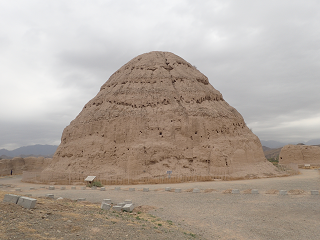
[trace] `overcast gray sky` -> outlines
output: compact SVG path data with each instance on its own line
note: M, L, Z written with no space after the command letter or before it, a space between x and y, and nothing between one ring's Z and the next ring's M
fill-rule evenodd
M115 1L81 0L28 0L14 1L0 0L0 148L13 149L22 146L36 144L59 144L62 131L77 115L86 103L97 94L102 84L107 81L111 74L137 55L156 50L173 52L188 61L209 78L210 83L223 94L225 100L242 114L247 124L261 140L292 141L306 141L320 137L320 1L270 0L266 1L228 0L197 1L179 0L119 0Z

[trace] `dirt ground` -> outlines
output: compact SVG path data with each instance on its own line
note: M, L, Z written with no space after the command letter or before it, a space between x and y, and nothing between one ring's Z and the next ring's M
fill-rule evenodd
M320 190L319 170L301 170L301 174L289 177L231 181L221 181L157 185L120 186L122 190L116 191L114 186L106 186L106 191L93 190L89 189L81 190L79 185L76 190L72 190L70 186L65 186L67 190L60 190L60 186L55 186L57 190L47 190L48 186L25 183L20 182L21 176L0 178L0 200L7 192L19 195L30 194L38 201L35 210L26 210L16 205L1 203L0 232L0 239L73 239L208 239L317 239L320 234L320 209L319 205L320 195L311 195L310 190ZM109 197L115 203L122 202L126 199L131 199L136 207L133 213L115 213L111 211L101 211L100 206L101 200ZM164 187L181 188L183 192L166 191ZM44 199L46 193L54 194L55 199ZM241 194L231 194L231 189L239 189ZM279 195L279 190L287 190L289 195ZM87 202L76 202L76 198L86 198ZM251 189L258 189L260 194L251 194ZM192 188L199 188L201 193L193 193ZM149 187L149 192L141 191L144 187ZM22 192L15 192L16 187L22 188ZM130 187L135 187L135 191L129 191ZM58 196L65 199L57 200ZM34 190L29 189L34 186Z
M37 208L28 210L15 204L0 202L0 239L99 239L201 239L191 232L185 231L170 221L164 221L154 215L146 213L154 207L145 206L136 208L132 213L108 211L102 210L99 205L88 202L78 202L67 199L57 200L46 198L38 197L36 207ZM2 200L6 192L0 192L0 197Z

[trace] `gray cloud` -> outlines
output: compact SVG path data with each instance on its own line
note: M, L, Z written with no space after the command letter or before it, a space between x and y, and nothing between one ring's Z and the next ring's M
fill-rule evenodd
M226 101L241 113L250 128L263 140L298 141L306 141L313 138L319 138L320 128L319 114L320 98L318 92L320 88L320 32L320 18L319 14L320 4L316 1L221 1L146 1L142 0L118 1L41 1L37 0L23 1L0 1L0 90L1 130L0 147L21 146L35 143L48 144L59 141L63 129L81 110L85 103L96 95L101 85L121 66L139 54L155 50L170 51L180 56L194 65L209 78L211 84L222 93Z

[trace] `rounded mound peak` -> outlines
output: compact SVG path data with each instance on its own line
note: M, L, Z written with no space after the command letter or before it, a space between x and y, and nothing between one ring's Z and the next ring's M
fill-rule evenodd
M145 53L134 58L123 66L111 76L109 80L101 87L101 90L107 87L117 84L123 84L129 82L133 82L147 80L146 84L149 83L148 80L159 79L177 79L194 80L203 84L208 85L209 83L208 78L189 63L180 57L170 52L152 51L154 52Z

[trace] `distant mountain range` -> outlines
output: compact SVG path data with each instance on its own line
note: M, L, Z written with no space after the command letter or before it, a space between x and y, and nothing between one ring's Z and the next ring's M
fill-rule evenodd
M29 146L26 146L18 148L14 150L0 149L0 158L4 159L7 158L20 157L35 156L52 157L56 150L58 146L54 145L33 145Z
M306 142L292 142L286 143L270 140L264 141L266 140L261 140L262 147L263 146L270 148L280 148L284 146L289 144L293 144L295 145L299 143L302 143L306 145L319 145L320 143L320 139L313 139Z
M39 145L33 145L21 147L14 150L0 149L0 159L9 159L15 157L22 157L35 156L52 157L54 154L58 146L56 145L43 145L37 144ZM261 140L261 145L271 149L283 148L282 147L288 144L298 144L298 142L285 143L271 140ZM320 145L320 139L313 139L306 142L301 142L307 145ZM270 149L264 149L264 151L265 151Z

